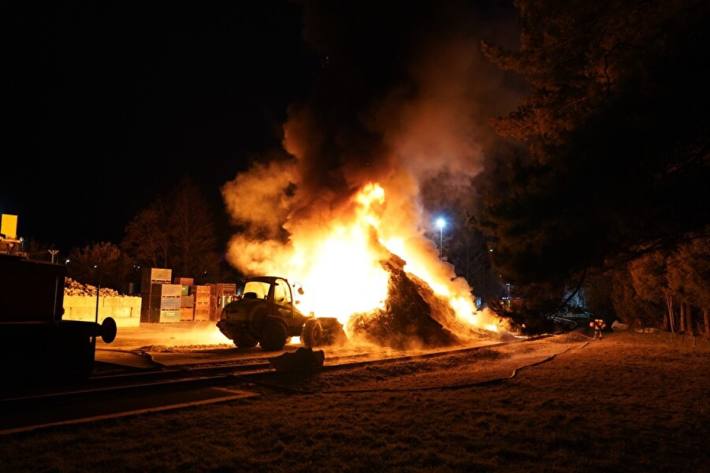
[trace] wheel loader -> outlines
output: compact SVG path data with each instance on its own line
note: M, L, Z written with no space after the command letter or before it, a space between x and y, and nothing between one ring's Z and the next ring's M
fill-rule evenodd
M264 351L273 351L282 349L290 337L300 336L303 344L307 347L330 345L342 343L347 339L342 326L336 318L317 318L312 315L304 315L297 309L291 284L285 278L273 276L260 276L247 279L239 297L224 308L217 326L224 335L233 341L238 348L252 348L259 344ZM299 288L299 294L304 293Z

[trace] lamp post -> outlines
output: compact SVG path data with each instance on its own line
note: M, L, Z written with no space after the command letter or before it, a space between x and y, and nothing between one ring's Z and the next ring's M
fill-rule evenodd
M93 268L96 272L96 296L95 319L95 323L98 323L99 317L100 292L101 284L101 269L98 264L93 264ZM94 344L96 337L94 335Z
M443 231L446 226L447 222L446 221L443 217L438 217L435 221L435 225L439 230L440 234L439 251L439 258L443 257Z
M56 257L59 253L59 250L53 249L49 249L48 251L51 256L51 263L54 264L56 263Z

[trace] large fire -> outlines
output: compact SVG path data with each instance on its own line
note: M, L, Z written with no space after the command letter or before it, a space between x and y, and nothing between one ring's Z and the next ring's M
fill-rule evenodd
M485 146L493 142L487 117L499 115L497 84L489 83L479 58L477 40L449 29L453 17L441 23L447 25L442 35L417 35L406 42L387 25L366 35L388 47L377 50L375 56L354 54L353 44L360 44L360 31L353 35L320 16L305 15L304 39L328 63L319 68L310 96L289 106L283 129L283 150L270 150L256 157L253 165L223 187L224 202L239 231L229 244L228 261L246 275L282 275L304 287L299 309L324 317L337 317L352 334L386 342L388 337L402 335L397 343L404 346L408 337L426 342L430 333L445 333L438 342L477 336L481 330L497 331L499 319L489 311L477 311L469 284L455 274L453 266L440 258L427 207L444 206L461 214L475 211L474 179L482 170ZM431 26L429 12L420 20Z
M291 283L300 285L304 291L297 299L299 309L305 313L312 313L320 317L336 317L346 328L350 318L356 314L366 314L383 308L388 294L389 274L381 263L393 254L406 262L404 270L427 283L436 294L447 301L458 319L451 325L472 327L498 332L499 322L495 314L488 311L477 311L470 288L464 279L455 277L452 265L439 260L437 248L398 206L397 197L400 193L395 190L393 202L388 201L388 191L382 183L369 182L336 207L330 206L327 211L288 227L290 235L286 244L273 240L258 240L242 235L235 236L231 246L230 259L241 269L249 272L285 276ZM446 327L456 333L455 327Z
M387 293L388 274L379 263L383 256L378 230L381 225L381 219L376 207L383 205L385 196L384 189L376 184L368 184L353 198L354 212L341 220L331 223L320 238L302 240L298 238L293 239L293 253L285 264L287 274L306 289L299 303L304 312L324 316L336 317L345 325L352 314L372 311L383 306Z

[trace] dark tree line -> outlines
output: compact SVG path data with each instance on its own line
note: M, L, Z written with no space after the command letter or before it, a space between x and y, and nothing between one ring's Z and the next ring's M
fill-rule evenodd
M131 256L134 262L139 265L171 268L180 275L199 277L217 273L219 264L219 255L216 250L216 243L214 223L207 204L196 186L190 180L185 180L175 189L166 195L159 196L146 208L139 212L127 226L125 236L121 244L122 249Z
M124 238L120 243L100 242L71 250L67 267L69 276L85 283L95 284L100 269L102 285L125 291L129 282L139 283L142 267L159 267L172 268L175 275L195 278L201 282L217 281L220 277L220 254L217 249L214 224L209 207L197 186L187 178L172 190L159 196L145 208L138 212L126 226Z
M675 333L704 334L710 337L710 291L707 286L710 281L710 238L697 238L679 245L672 251L659 251L649 252L631 261L626 265L614 270L608 271L604 281L599 278L593 278L588 282L589 292L598 296L590 301L591 304L610 304L613 311L623 321L644 326L658 326Z
M538 311L558 304L561 291L596 275L616 288L607 292L606 307L621 316L629 299L657 304L665 298L644 297L637 269L651 254L663 255L666 278L686 278L688 269L681 261L691 261L694 257L676 257L708 244L710 216L710 115L710 54L710 4L702 1L622 1L600 2L549 0L517 0L522 32L519 51L509 51L483 44L484 53L496 64L521 76L530 87L525 101L510 115L495 120L494 127L506 141L487 158L486 169L477 180L479 194L476 227L484 233L495 250L494 263L505 279L515 283L531 307ZM588 290L596 295L605 293L599 286ZM690 298L677 286L676 297ZM634 292L628 297L620 295L624 287ZM652 319L661 324L658 314Z

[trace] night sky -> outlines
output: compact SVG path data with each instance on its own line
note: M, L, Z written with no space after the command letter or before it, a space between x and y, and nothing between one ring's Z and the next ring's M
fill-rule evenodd
M234 3L232 7L190 8L174 5L164 10L144 3L140 7L95 5L56 6L51 9L23 7L4 18L12 24L5 30L2 79L4 127L4 152L0 193L0 211L20 214L20 231L23 236L66 247L102 240L120 241L127 220L160 192L167 190L183 176L190 176L201 186L223 228L226 223L218 188L258 155L279 146L288 104L306 94L318 61L302 42L300 6L287 2Z
M163 8L145 2L135 7L119 1L114 5L66 4L43 8L15 4L4 18L2 97L4 155L0 191L0 211L20 214L20 232L23 237L57 245L63 249L99 241L119 241L130 218L160 193L168 190L186 175L198 183L211 204L222 242L229 235L229 223L221 202L220 186L258 157L280 148L288 106L310 95L325 61L304 42L302 8L296 1L234 2L231 7L198 5ZM496 1L478 3L495 5L514 16L510 3ZM393 28L398 24L399 8L389 8ZM379 14L375 1L371 14Z

